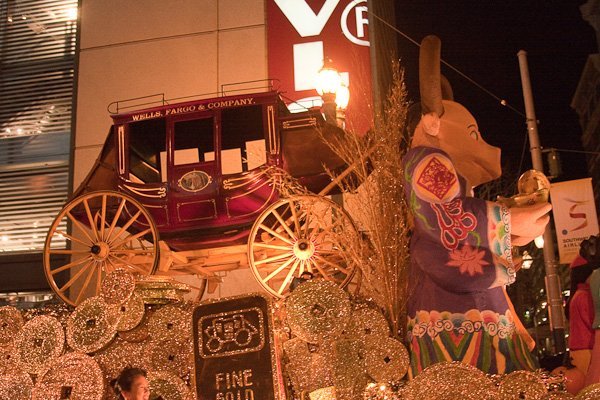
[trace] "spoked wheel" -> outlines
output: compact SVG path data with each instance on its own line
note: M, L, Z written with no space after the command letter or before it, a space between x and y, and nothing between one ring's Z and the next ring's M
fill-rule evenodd
M118 268L123 268L133 273L148 275L153 274L159 262L158 231L152 218L142 204L129 196L113 191L97 191L77 197L66 204L51 226L46 239L44 250L44 269L48 282L57 295L67 303L75 306L88 297L98 294L105 275Z
M258 282L271 294L276 297L283 297L289 290L294 277L300 277L306 271L312 273L314 277L321 277L326 280L333 281L341 287L346 286L352 279L355 268L346 253L347 249L358 236L357 230L349 215L338 205L327 198L314 195L303 195L281 199L266 209L255 222L250 233L248 253L250 267Z

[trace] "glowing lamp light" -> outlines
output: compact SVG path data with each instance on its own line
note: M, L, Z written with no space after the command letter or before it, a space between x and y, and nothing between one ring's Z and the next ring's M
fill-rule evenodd
M328 95L329 94L335 95L342 83L342 79L339 73L336 69L332 67L332 63L331 59L327 58L324 61L323 67L318 71L315 87L320 96Z
M539 236L534 239L535 246L539 249L543 248L544 246L544 240L543 236Z
M350 93L349 89L345 84L341 83L336 93L336 102L337 108L344 110L347 108L349 101L350 97Z
M317 75L317 80L315 84L315 88L323 100L322 111L327 121L345 129L345 109L347 108L350 96L349 88L344 82L341 75L336 69L332 67L332 60L325 57L323 66L319 71Z

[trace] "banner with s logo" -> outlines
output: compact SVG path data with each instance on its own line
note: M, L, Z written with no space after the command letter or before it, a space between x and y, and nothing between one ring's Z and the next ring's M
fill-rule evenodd
M581 241L599 233L598 223L591 178L582 179L555 183L551 184L551 201L553 208L553 213L558 245L560 259L559 263L570 264L578 253Z

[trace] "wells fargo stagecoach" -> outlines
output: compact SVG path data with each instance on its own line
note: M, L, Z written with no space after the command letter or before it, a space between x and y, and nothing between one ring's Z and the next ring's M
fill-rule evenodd
M54 291L67 303L76 304L99 291L105 274L121 267L144 275L157 273L169 275L194 274L209 281L217 279L216 272L248 265L260 284L275 297L286 293L293 278L307 271L344 285L352 279L353 267L344 263L342 250L334 237L339 232L356 232L352 219L343 209L323 195L334 193L338 188L325 171L345 168L343 163L323 140L346 134L341 128L325 120L318 108L296 113L290 113L277 91L270 91L232 96L221 96L171 104L163 102L156 107L132 111L131 101L113 103L109 108L112 113L113 124L101 152L92 169L52 224L45 243L44 266L47 278ZM289 195L290 182L305 189Z

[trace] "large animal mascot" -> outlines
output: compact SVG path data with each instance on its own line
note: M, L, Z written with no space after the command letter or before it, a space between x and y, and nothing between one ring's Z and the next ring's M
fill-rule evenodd
M414 219L414 229L411 241L411 264L409 281L408 332L412 376L432 364L443 361L462 361L490 373L506 373L519 369L533 370L536 364L530 353L534 343L520 323L504 288L514 281L516 268L511 255L512 247L526 244L542 233L549 219L550 205L546 203L509 209L501 204L472 197L473 187L500 177L500 149L487 144L481 136L475 119L465 107L453 101L451 88L440 74L440 40L434 36L428 36L422 41L419 64L421 107L410 149L404 159L406 180L405 191Z

